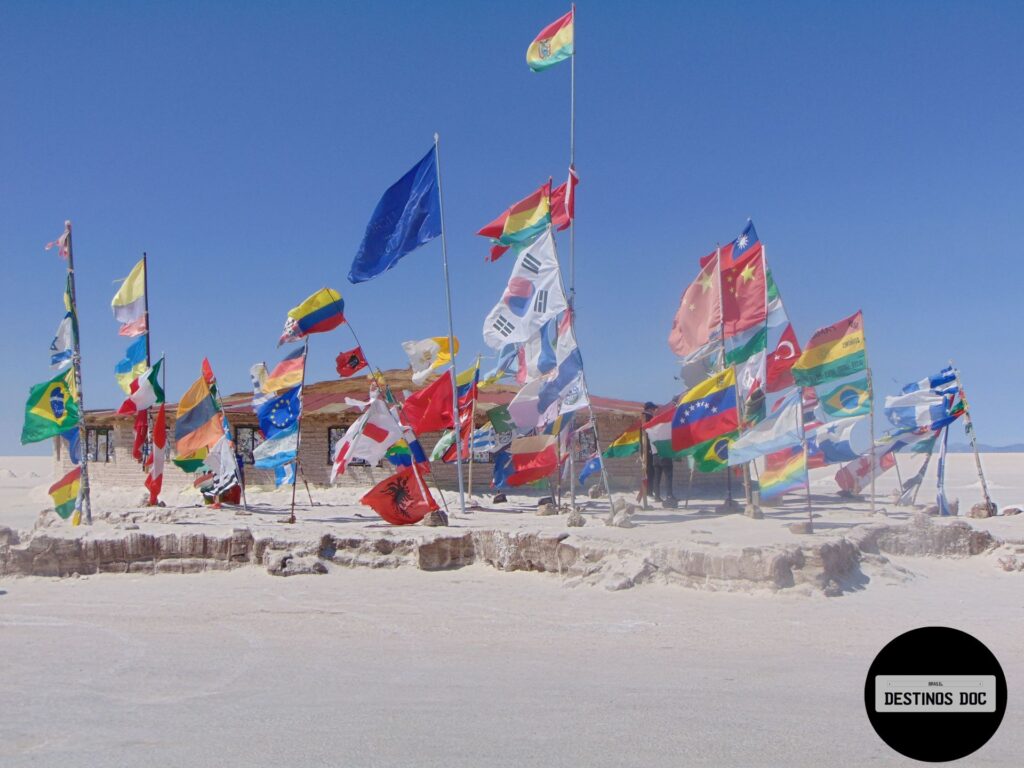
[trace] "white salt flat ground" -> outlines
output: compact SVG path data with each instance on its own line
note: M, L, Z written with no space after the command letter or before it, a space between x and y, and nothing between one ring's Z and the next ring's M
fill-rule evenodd
M999 657L1009 682L1009 706L1000 732L964 765L1018 766L1024 749L1024 574L1004 574L986 555L966 560L911 559L896 561L914 572L909 582L874 579L869 588L837 598L791 593L713 593L657 584L615 593L587 585L566 589L554 575L498 572L478 565L453 572L337 570L325 576L278 579L257 568L186 576L105 575L61 580L28 578L0 580L0 765L91 768L142 763L159 766L563 766L910 765L880 742L868 725L862 701L864 677L873 655L893 636L920 625L945 624L976 634ZM46 478L3 477L0 525L28 528L44 501L33 488ZM1023 457L986 456L996 499L1001 505L1024 500ZM955 456L949 485L967 503L975 499L970 456ZM993 521L1011 534L1024 529L1020 517ZM15 475L34 469L0 460Z

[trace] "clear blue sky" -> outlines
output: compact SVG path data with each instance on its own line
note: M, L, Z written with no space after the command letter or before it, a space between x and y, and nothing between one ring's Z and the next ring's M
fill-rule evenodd
M568 155L569 64L535 75L524 64L525 49L540 28L568 10L564 1L506 3L404 2L5 3L0 6L0 252L4 268L0 314L4 333L0 453L17 452L26 390L49 376L47 348L61 313L62 261L41 248L74 220L87 406L112 406L121 400L111 370L125 348L108 306L116 285L145 250L150 254L153 347L167 352L169 397L178 398L208 354L225 390L245 390L251 362L277 360L275 345L287 309L324 284L339 288L371 362L386 368L406 365L400 341L446 333L440 242L429 244L380 279L353 287L344 277L378 196L429 148L433 131L440 131L456 331L467 354L482 351L481 320L502 292L511 263L484 264L487 243L473 232L550 175L563 179ZM1018 55L1024 5L1013 2L583 3L577 20L578 335L594 393L663 401L675 391L675 364L665 340L681 291L697 272L696 259L732 236L753 216L800 338L862 307L865 312L870 357L880 394L939 369L951 356L963 369L981 440L998 444L1023 439L1019 392L1024 373L1018 329L1024 268L1016 237L1024 212L1024 71ZM312 339L311 378L332 377L334 354L353 345L342 329Z

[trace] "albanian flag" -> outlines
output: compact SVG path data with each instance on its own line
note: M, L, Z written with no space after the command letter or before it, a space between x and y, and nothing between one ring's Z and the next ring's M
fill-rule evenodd
M345 378L351 376L363 368L367 367L367 362L360 346L351 350L340 353L336 359L336 368L340 377Z
M403 469L382 481L361 498L361 503L371 507L387 522L396 525L414 524L420 521L429 513L440 509L416 471L414 465Z

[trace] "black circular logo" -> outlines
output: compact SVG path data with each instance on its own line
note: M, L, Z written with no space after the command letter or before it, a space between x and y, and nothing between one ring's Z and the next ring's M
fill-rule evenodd
M983 643L965 632L947 627L924 627L901 634L884 647L870 666L865 685L864 698L869 720L879 737L900 754L920 761L941 762L962 758L983 746L999 727L1006 708L1007 692L1005 676L997 659Z

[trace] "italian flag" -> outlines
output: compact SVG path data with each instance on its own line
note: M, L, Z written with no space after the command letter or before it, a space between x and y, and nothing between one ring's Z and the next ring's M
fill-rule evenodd
M122 404L118 410L118 414L133 414L144 410L156 404L164 402L164 392L159 383L160 370L164 359L162 359L131 382L129 396Z
M154 507L158 502L158 498L162 488L162 480L167 433L166 422L165 405L161 402L154 424L152 434L152 465L144 485L150 492L149 505Z

